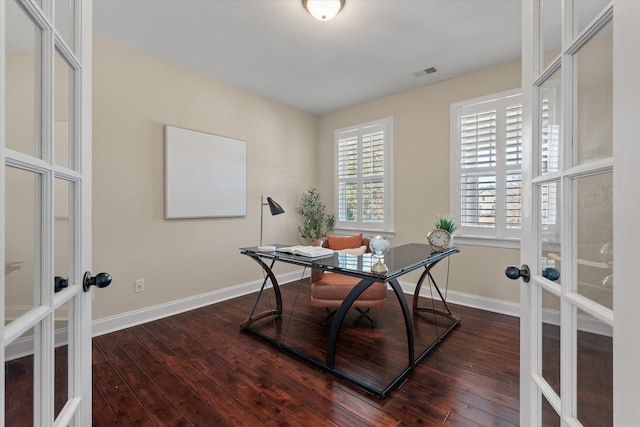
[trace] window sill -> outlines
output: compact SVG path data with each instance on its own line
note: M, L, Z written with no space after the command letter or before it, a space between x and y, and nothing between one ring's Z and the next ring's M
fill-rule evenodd
M362 233L364 237L368 237L369 238L378 235L389 238L395 238L395 231L372 230L368 229L361 229L339 228L334 228L332 232L336 235L341 235L346 236L351 235L358 234Z
M454 235L454 245L459 245L480 246L501 248L514 249L520 249L520 239L501 239L492 237L480 236L468 236Z

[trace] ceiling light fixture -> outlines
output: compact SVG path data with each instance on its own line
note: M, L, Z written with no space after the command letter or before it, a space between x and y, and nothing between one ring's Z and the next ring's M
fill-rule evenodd
M302 3L305 9L316 19L322 21L326 21L330 20L337 15L344 6L346 0L302 0Z

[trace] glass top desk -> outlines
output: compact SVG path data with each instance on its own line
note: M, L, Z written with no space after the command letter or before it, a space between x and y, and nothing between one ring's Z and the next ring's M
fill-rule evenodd
M247 319L240 325L243 330L250 332L292 353L380 398L384 398L392 389L401 384L408 374L460 323L461 319L453 314L435 281L431 271L434 266L459 251L457 246L441 252L434 252L428 244L407 244L390 249L383 259L388 271L383 274L373 273L370 268L378 260L370 254L355 256L337 253L325 258L311 258L279 252L259 252L256 247L240 248L241 253L256 261L265 272L265 277ZM389 377L380 379L375 368L367 374L361 369L351 371L336 364L336 349L340 336L345 333L342 327L346 316L354 301L374 282L386 282L396 295L399 309L402 313L406 335L407 355L406 363ZM282 290L273 272L273 268L277 261L351 276L361 279L359 283L352 289L334 315L326 341L326 351L324 355L313 354L310 350L285 343L285 337L291 323L302 320L294 318L294 310L300 291L301 279L295 297L291 298L291 308L284 314ZM413 299L413 315L397 278L419 269L423 270L415 288ZM417 330L420 336L426 328L424 319L415 318L418 313L428 313L431 324L435 324L434 333L417 347L413 336ZM425 278L437 293L436 297L431 291L431 307L419 307L418 299ZM260 302L266 293L268 301L267 309L256 313ZM433 302L437 296L443 308L436 308ZM267 290L270 281L275 301L271 301L271 293ZM313 322L307 322L306 328L314 327ZM372 353L376 353L376 348L372 347ZM321 332L312 337L322 336ZM266 308L263 302L260 308Z

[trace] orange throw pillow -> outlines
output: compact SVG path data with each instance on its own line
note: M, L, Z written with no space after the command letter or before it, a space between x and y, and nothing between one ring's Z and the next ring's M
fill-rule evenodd
M341 236L328 236L328 245L330 249L335 250L358 248L362 246L363 242L362 238L362 234L357 234L359 235L345 237Z

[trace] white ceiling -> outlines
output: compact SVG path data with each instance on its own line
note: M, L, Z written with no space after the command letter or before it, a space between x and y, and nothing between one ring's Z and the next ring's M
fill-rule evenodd
M344 9L330 22L315 21L304 9L300 0L94 0L94 31L108 38L148 52L304 111L316 114L331 112L369 100L440 81L520 57L520 0L347 0ZM434 66L438 72L416 76L416 72Z

